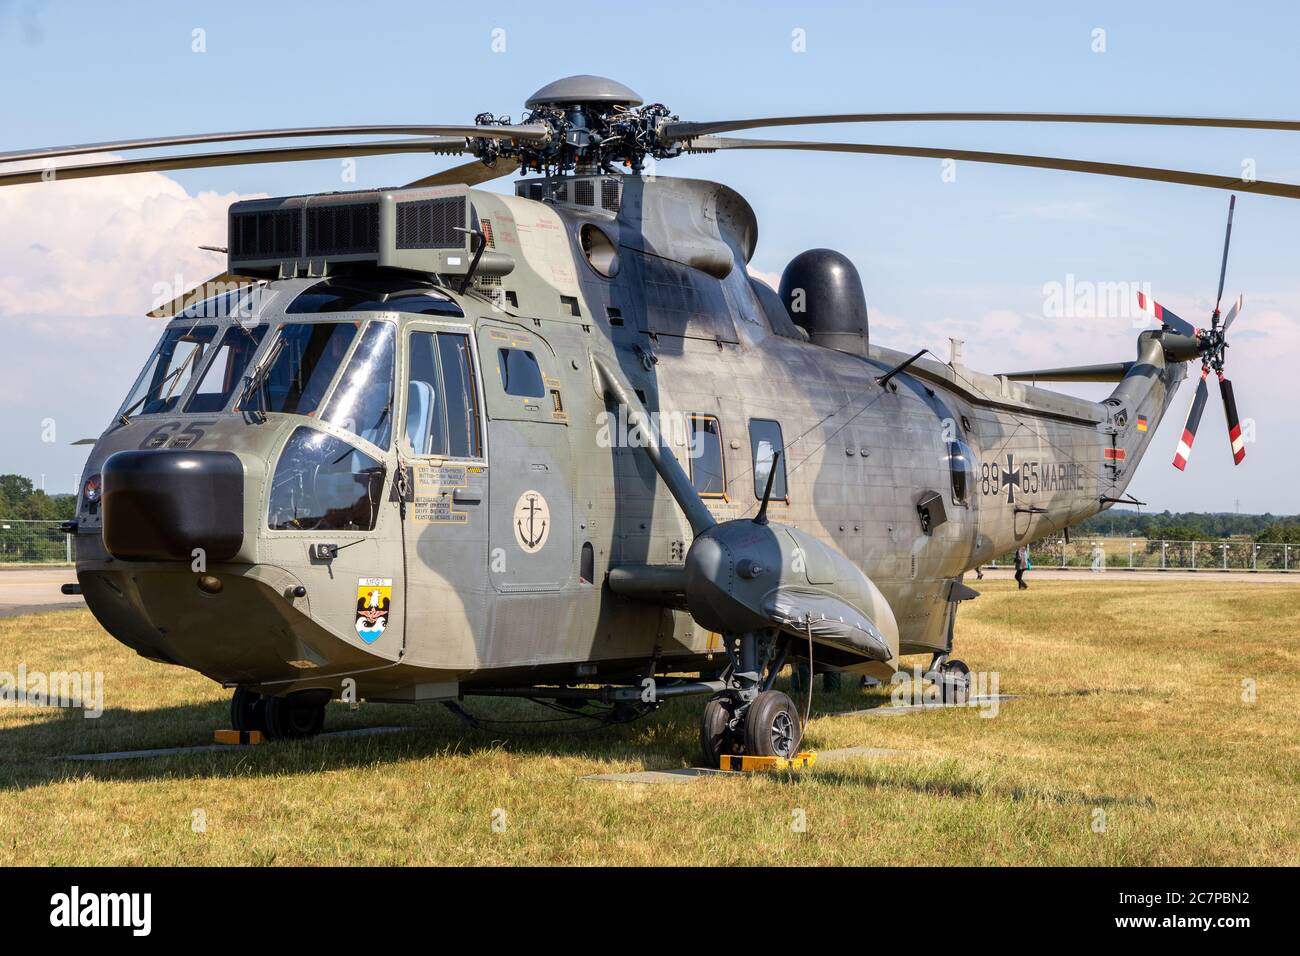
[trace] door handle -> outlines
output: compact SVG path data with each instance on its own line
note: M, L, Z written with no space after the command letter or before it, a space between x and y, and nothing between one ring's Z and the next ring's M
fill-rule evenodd
M452 491L452 500L457 503L472 504L480 503L482 496L480 491L469 489L457 489Z

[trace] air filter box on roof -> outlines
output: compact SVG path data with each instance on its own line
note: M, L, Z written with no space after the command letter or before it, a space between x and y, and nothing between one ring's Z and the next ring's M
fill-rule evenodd
M229 271L246 275L278 277L327 274L348 266L387 268L441 275L465 274L474 254L473 232L478 225L466 186L384 190L261 199L235 203L229 208ZM485 250L476 272L482 275L503 275L512 270L513 262L508 255Z

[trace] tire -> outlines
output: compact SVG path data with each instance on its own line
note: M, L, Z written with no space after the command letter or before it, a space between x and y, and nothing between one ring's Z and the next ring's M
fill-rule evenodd
M795 756L801 739L799 715L794 704L785 693L773 689L760 693L746 711L744 735L746 756L775 756L787 758Z
M941 669L941 701L946 704L964 702L969 698L970 683L969 668L964 662L958 659L953 659L945 663Z
M305 699L297 695L267 698L265 703L266 728L270 739L300 739L314 736L320 733L323 727L325 714L325 701L320 700L314 695Z
M239 686L232 695L230 709L232 726L236 731L243 732L257 731L267 733L265 714L265 699L259 694Z
M721 693L712 697L705 705L701 719L700 742L705 766L714 769L719 768L721 755L736 753L737 736L728 725L734 716L735 701L729 694Z

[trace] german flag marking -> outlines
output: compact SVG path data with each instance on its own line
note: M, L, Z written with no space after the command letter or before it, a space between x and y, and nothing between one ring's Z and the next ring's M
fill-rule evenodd
M1138 415L1136 425L1138 431L1143 432L1148 431L1149 425L1147 416L1143 415Z

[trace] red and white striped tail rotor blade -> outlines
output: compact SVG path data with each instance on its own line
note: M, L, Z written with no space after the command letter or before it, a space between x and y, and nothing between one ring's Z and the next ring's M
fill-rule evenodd
M1245 454L1244 441L1231 381L1225 378L1222 373L1218 375L1221 394L1223 400L1234 464L1238 465L1244 460Z
M1191 453L1196 434L1208 397L1207 381L1209 369L1203 368L1188 415L1184 429L1181 434L1173 461L1173 466L1180 470L1184 470Z
M1229 327L1243 309L1244 305L1244 296L1239 295L1238 299L1234 302L1227 314L1225 316L1222 323L1222 331L1225 335Z
M1150 316L1154 320L1180 334L1193 337L1197 334L1194 326L1144 293L1139 291L1137 295L1139 309Z

